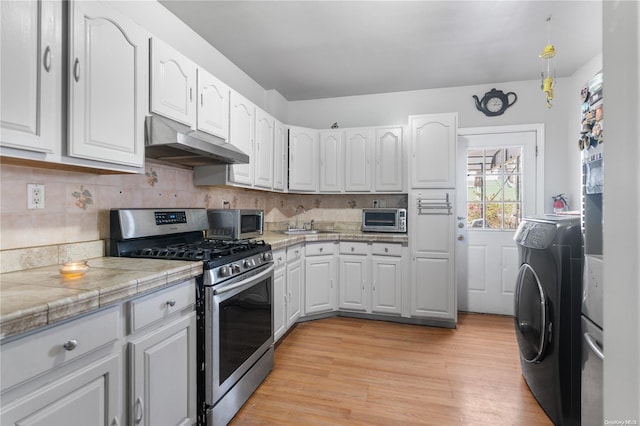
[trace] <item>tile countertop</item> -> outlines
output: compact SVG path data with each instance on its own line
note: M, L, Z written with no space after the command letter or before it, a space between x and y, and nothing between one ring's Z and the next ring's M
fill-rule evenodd
M375 242L388 242L407 244L408 240L407 234L390 233L373 233L357 231L347 231L333 232L323 231L317 234L297 235L288 235L281 232L273 231L268 231L261 237L266 243L271 244L273 250L287 247L298 243L322 241L352 241Z
M72 279L64 278L59 272L61 265L54 265L0 274L0 339L22 333L129 299L137 295L197 276L202 274L202 262L107 257L88 258L89 269L83 277Z

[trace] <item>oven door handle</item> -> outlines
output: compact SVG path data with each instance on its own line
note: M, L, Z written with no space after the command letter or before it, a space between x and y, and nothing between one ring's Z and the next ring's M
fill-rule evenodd
M220 288L213 288L213 294L216 295L222 294L236 289L242 287L250 287L254 281L258 281L264 277L272 273L275 267L272 263L268 268L256 275L249 277L250 282L247 282L247 279L241 281L237 283L233 284Z

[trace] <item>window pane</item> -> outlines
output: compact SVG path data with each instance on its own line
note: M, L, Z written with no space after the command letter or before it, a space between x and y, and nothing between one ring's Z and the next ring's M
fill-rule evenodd
M486 203L485 210L486 208L486 214L485 218L486 222L486 228L498 229L502 229L502 203Z
M482 203L467 203L467 226L476 228L477 227L482 227L483 221L483 208Z
M467 149L467 176L482 175L484 172L484 149Z
M499 149L494 148L490 149L486 149L485 154L485 162L486 166L487 174L501 174L503 165L505 160L504 153L504 149Z
M483 195L483 178L480 176L469 176L467 179L467 201L482 201Z
M518 226L521 220L521 203L504 203L504 229L517 229Z
M502 201L503 197L503 189L502 176L497 176L491 175L486 177L485 192L485 201Z
M521 175L509 175L505 176L504 195L504 201L521 201L521 195L522 191L521 184Z

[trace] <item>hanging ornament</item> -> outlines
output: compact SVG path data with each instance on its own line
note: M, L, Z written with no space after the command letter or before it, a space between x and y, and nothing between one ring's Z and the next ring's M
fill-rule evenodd
M547 27L548 43L543 49L539 56L541 59L542 66L541 75L541 90L546 94L546 108L552 108L551 100L554 98L554 91L556 72L555 61L556 51L554 46L551 42L551 28L550 30L551 15L546 19Z

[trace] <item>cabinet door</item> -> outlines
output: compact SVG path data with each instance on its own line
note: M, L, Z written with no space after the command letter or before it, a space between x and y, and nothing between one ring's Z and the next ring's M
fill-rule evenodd
M446 208L446 201L449 200L449 204L453 206L455 202L455 192L443 190L427 190L425 191L413 191L410 195L410 222L408 226L412 251L416 253L445 254L452 254L455 242L454 227L454 217L451 210ZM420 209L419 205L425 207Z
M0 46L3 59L0 63L0 76L1 108L2 112L0 146L17 148L46 153L52 153L61 147L62 101L62 27L61 4L50 1L1 1L0 6Z
M365 128L363 129L351 129L345 131L345 190L356 192L367 192L371 191L371 154L373 143L372 129Z
M151 111L180 122L188 126L194 126L196 119L196 64L185 57L176 50L158 39L151 38Z
M274 150L274 154L273 167L274 171L273 176L273 190L284 191L287 186L288 151L287 147L288 137L288 128L282 123L276 120L275 123Z
M283 336L287 329L286 294L286 267L275 268L273 285L274 301L274 341L278 341Z
M195 311L187 315L135 339L130 342L131 382L131 416L130 424L155 425L161 424L182 425L190 425L196 423L196 348L196 322Z
M340 255L340 296L339 307L342 309L364 311L368 310L367 294L370 293L370 288L367 275L367 256L358 256Z
M230 115L229 142L250 156L250 160L249 164L237 164L229 166L229 181L241 184L252 185L255 159L254 152L255 124L255 106L250 101L233 91L231 91L230 100L231 104Z
M273 185L273 153L274 149L275 121L270 115L260 109L256 108L256 136L254 161L255 182L255 186L271 189Z
M316 192L318 189L318 146L319 134L318 130L295 127L291 127L289 134L289 190Z
M448 114L440 114L417 116L410 117L411 146L410 160L411 188L455 188L455 173L457 125L457 113Z
M3 425L21 425L38 426L61 425L95 425L112 426L126 423L120 416L119 401L123 391L121 384L122 357L120 352L100 359L90 364L76 369L63 377L49 382L44 375L43 386L11 403L3 403L0 415Z
M394 257L374 256L372 259L372 312L398 314L402 313L402 265L401 258Z
M342 165L344 156L343 151L343 131L320 131L319 152L319 173L319 190L322 192L338 192L342 191L344 170Z
M397 127L395 128L386 128L376 129L375 152L375 165L374 182L375 191L402 191L403 187L402 182L402 175L403 149L402 128Z
M219 137L228 141L229 131L229 97L230 91L229 87L207 72L198 67L197 74L198 99L197 116L197 129Z
M453 257L430 257L416 255L412 263L412 292L411 297L412 309L411 316L417 316L456 321L457 316L456 309L456 293L454 273Z
M69 156L132 166L142 166L144 162L144 119L147 112L148 98L148 34L131 21L99 2L69 2L70 18L69 108Z
M321 256L307 257L305 260L306 265L305 270L305 315L322 312L329 312L335 310L336 291L335 278L335 267L336 259L332 254L331 256Z
M287 275L286 279L287 285L287 328L294 324L301 315L301 287L303 280L302 260L296 260L287 264Z

